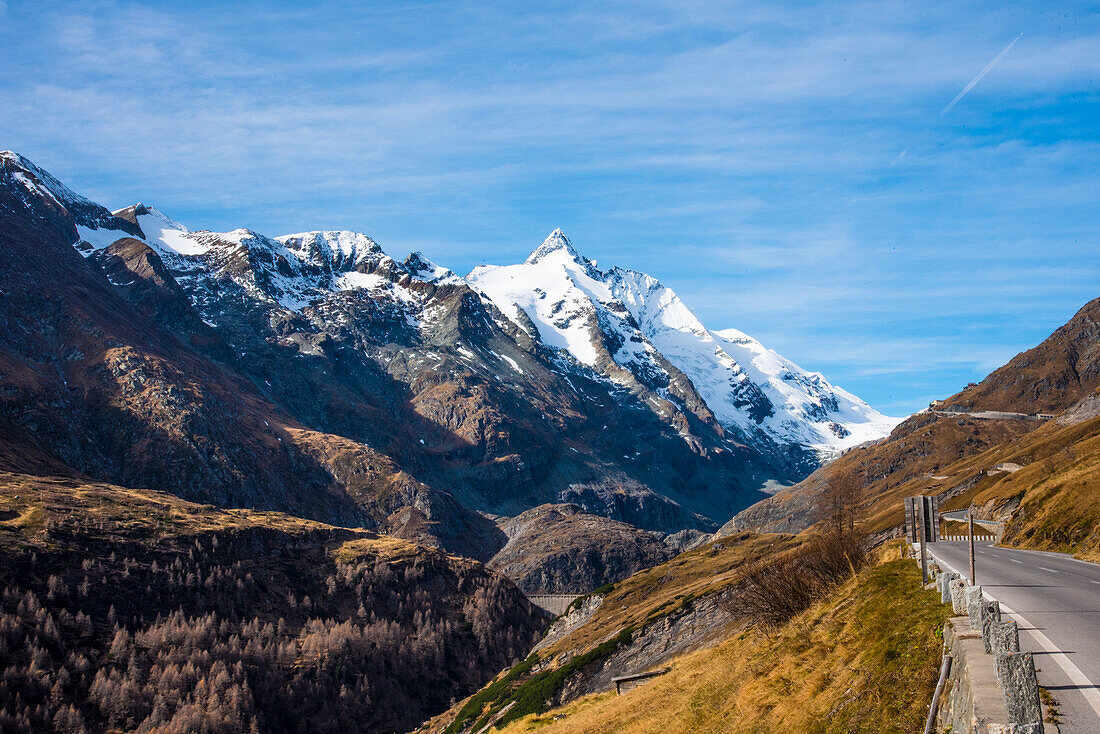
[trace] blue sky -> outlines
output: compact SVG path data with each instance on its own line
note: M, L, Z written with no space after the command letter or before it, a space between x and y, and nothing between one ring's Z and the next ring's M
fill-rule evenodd
M891 413L903 414L956 390L1042 339L1100 291L1100 12L1094 4L912 3L315 3L60 3L0 1L5 43L0 53L0 145L20 151L86 195L114 208L144 200L194 228L224 230L244 226L272 235L319 228L366 231L397 257L415 249L462 273L478 263L516 263L559 225L591 259L646 271L671 285L711 328L738 328ZM942 111L1021 32L1018 42L952 109Z

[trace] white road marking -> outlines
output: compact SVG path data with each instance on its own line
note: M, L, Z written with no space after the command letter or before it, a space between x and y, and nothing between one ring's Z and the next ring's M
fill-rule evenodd
M1039 569L1053 573L1060 573L1059 571L1045 567L1039 567Z
M1089 565L1095 568L1100 565L1096 563L1072 557L1067 554L1062 554L1050 552L1030 550L1028 549L1010 548L1012 553L1024 553L1043 556L1047 556L1066 561L1071 561L1076 563Z
M1089 580L1089 582L1095 584L1100 585L1100 581L1093 580Z
M1000 607L1004 612L1017 618L1019 625L1029 627L1028 633L1032 634L1040 645L1051 655L1051 659L1059 666L1079 689L1086 701L1100 718L1100 691L1068 657L1028 620L1020 614L1001 602ZM937 561L965 579L965 575L945 561L937 557ZM995 599L992 595L983 590L983 595Z
M1016 563L1020 565L1023 565L1023 562L1020 561L1015 559L1009 559L1011 562Z

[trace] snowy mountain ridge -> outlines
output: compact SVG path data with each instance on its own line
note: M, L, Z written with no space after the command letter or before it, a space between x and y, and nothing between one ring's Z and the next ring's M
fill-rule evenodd
M121 238L138 238L156 252L174 273L208 323L217 326L226 281L240 287L239 297L296 313L312 308L318 320L331 310L327 302L344 294L361 293L389 306L396 320L411 325L432 321L421 286L467 285L503 314L519 330L557 355L564 369L580 369L645 399L654 412L671 421L679 412L720 424L734 441L773 448L800 447L824 461L850 447L888 434L898 420L883 415L855 396L829 383L822 375L805 370L739 330L709 330L675 292L647 274L616 267L605 272L581 254L561 229L555 229L521 264L477 267L464 278L414 252L400 264L367 235L348 231L313 231L270 238L243 228L225 233L191 230L152 207L139 204L111 213L77 194L17 154L3 154L23 173L20 181L32 194L45 192L72 209L75 203L87 216L78 216L76 249L88 257L104 251Z
M351 231L316 231L268 238L245 229L224 233L192 232L152 207L141 206L136 221L157 251L180 266L197 259L216 263L231 251L249 253L267 274L266 282L236 278L249 291L295 312L336 291L363 291L405 302L416 300L401 284L402 279L438 283L466 283L491 302L529 336L611 380L623 383L623 370L667 399L679 402L669 387L674 377L662 363L666 360L688 377L720 424L747 443L764 436L781 444L796 444L815 451L826 461L849 447L887 435L899 420L883 415L855 396L829 383L821 374L809 372L736 329L709 330L673 291L648 274L616 267L604 273L580 253L560 228L555 230L520 265L476 267L465 279L413 252L403 265L392 258L369 236ZM89 252L112 242L117 232L80 228Z
M616 346L610 353L615 363L648 384L668 382L673 378L656 357L661 356L690 379L720 424L748 440L763 434L780 443L802 445L828 459L846 448L887 435L900 420L883 415L849 392L830 384L821 374L809 372L738 330L710 331L673 291L648 274L615 267L604 273L580 253L560 230L555 230L522 264L502 267L482 266L474 269L466 279L507 314L521 322L530 321L546 344L568 351L579 363L600 369L598 344L602 339Z

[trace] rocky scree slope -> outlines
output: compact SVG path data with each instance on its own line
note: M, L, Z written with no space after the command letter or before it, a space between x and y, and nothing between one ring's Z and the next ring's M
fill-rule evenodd
M670 291L641 273L597 270L557 231L519 267L477 270L463 279L415 254L397 263L366 235L347 232L312 232L273 238L246 230L223 233L189 230L152 207L137 204L114 213L76 194L16 153L0 154L0 365L0 419L7 433L89 476L129 486L149 486L220 505L276 509L322 520L377 528L488 559L507 539L483 513L511 516L545 503L571 502L590 512L652 530L712 529L757 498L767 482L797 480L831 451L882 432L891 423L857 400L735 332L707 332Z

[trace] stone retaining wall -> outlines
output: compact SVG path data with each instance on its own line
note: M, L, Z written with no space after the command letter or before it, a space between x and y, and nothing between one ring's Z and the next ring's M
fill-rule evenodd
M944 652L952 658L947 687L940 702L936 722L936 731L954 734L1056 734L1057 726L1042 723L1046 712L1041 706L1031 652L1020 652L1018 632L1015 621L1002 621L998 602L986 599L980 587L969 586L958 574L940 572L936 584L942 602L952 604L955 615L944 625Z
M981 632L971 629L969 617L959 616L951 619L945 624L944 637L947 654L952 655L952 665L947 687L937 716L937 731L951 730L952 734L975 733L983 734L1007 730L1008 720L1000 687L997 682L991 662L985 654Z

